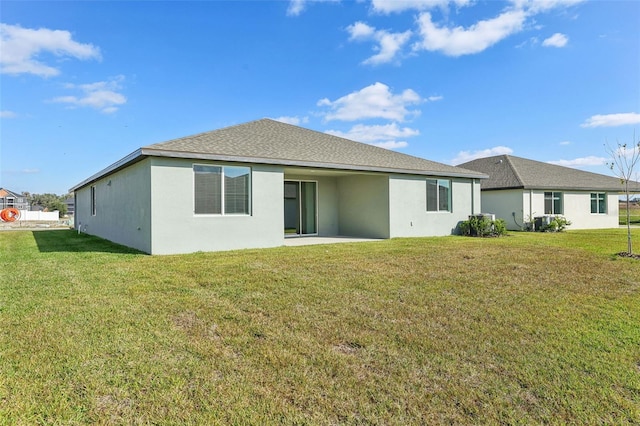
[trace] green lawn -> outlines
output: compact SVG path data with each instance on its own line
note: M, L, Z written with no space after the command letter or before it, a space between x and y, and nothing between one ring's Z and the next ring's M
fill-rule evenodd
M614 256L626 248L626 229L600 231L570 231L562 234L512 233L508 237L489 239L445 237L152 257L73 231L2 231L0 237L0 425L57 424L381 424L640 424L640 261ZM634 230L634 240L640 240L640 230Z
M640 208L635 207L630 210L630 216L629 220L631 224L635 224L636 225L640 224ZM619 225L627 225L627 218L626 214L627 208L621 207L619 211Z

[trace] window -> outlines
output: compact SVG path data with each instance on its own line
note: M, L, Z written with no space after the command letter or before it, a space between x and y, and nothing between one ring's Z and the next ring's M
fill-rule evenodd
M451 180L431 179L426 179L427 189L427 211L451 211Z
M247 167L194 165L194 182L195 214L249 214L250 184L251 169Z
M562 192L544 192L544 204L545 214L559 215L563 214Z
M92 216L96 216L96 187L95 185L90 187L90 194L91 198L90 203L91 214Z
M606 214L606 193L591 193L591 214Z

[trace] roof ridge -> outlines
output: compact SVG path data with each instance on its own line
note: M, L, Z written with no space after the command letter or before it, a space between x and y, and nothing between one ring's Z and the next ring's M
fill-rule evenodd
M525 186L525 182L524 181L511 159L511 156L507 154L503 154L508 164L519 183L524 187Z

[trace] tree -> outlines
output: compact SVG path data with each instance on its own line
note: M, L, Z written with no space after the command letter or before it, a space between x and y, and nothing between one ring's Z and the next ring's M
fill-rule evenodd
M626 198L627 243L628 247L627 254L633 255L632 246L630 216L630 197L632 193L637 191L637 186L633 192L630 184L638 184L631 179L638 173L637 167L640 167L640 140L636 141L636 137L634 132L632 145L617 143L617 147L613 148L607 144L604 149L611 158L611 161L606 163L608 166L620 180L623 187Z
M54 211L58 209L60 216L64 216L67 212L67 206L65 202L66 196L59 196L55 194L48 193L44 194L31 194L25 193L29 195L28 196L29 203L33 206L40 206L48 211Z

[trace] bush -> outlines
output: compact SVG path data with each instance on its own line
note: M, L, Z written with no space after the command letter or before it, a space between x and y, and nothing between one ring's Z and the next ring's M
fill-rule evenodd
M567 226L571 226L571 222L562 216L555 216L547 225L543 225L540 231L545 232L561 232L565 230Z
M506 222L502 219L492 220L487 217L475 216L470 216L469 220L460 223L459 227L461 234L465 236L488 237L492 237L504 235L506 234Z

